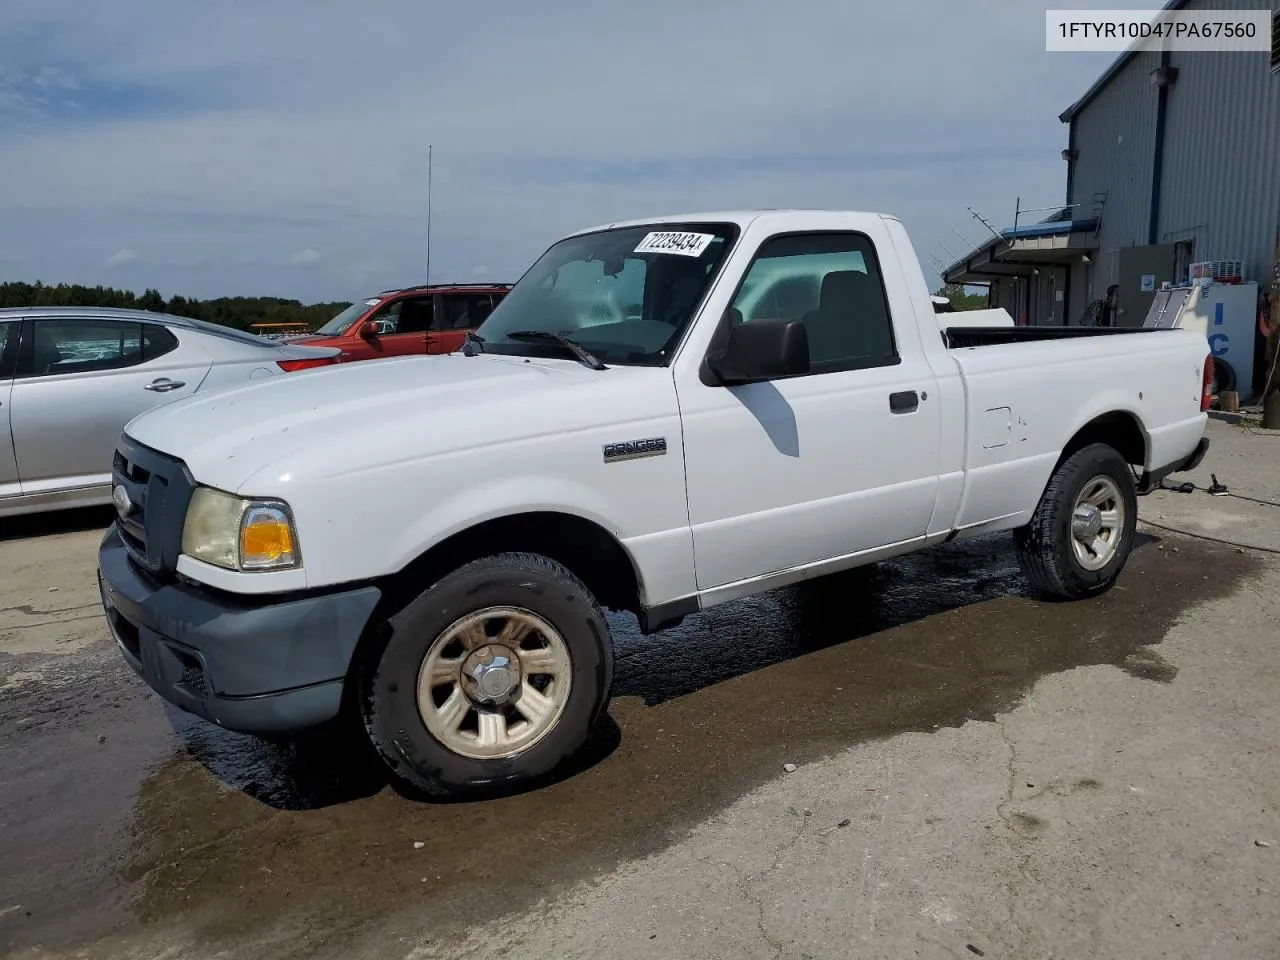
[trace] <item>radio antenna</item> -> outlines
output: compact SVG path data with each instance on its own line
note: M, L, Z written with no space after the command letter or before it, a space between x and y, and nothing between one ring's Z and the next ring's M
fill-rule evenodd
M1004 239L987 220L974 210L972 206L966 207L974 218L978 220L998 240Z
M429 286L430 279L431 235L432 203L432 177L433 145L428 145L427 198L426 233L426 256L425 283Z

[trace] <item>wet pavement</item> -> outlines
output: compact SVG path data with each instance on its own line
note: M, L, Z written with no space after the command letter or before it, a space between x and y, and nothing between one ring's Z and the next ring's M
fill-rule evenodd
M1160 657L1158 644L1183 611L1226 594L1254 569L1255 560L1227 547L1142 537L1118 588L1100 599L1066 604L1027 600L1007 536L957 544L713 609L655 637L641 637L629 617L613 617L618 661L614 705L576 772L540 790L489 802L427 803L396 791L360 741L278 746L222 731L162 704L120 663L92 604L91 581L26 596L5 585L0 654L0 955L39 956L82 947L177 931L209 948L278 958L344 956L344 948L374 930L388 941L440 936L519 908L677 842L689 829L779 774L782 762L803 764L868 740L990 719L1014 707L1041 676L1082 666L1109 663L1149 682L1168 683L1177 671ZM87 580L98 532L70 530L37 539L78 558L73 569ZM17 584L30 541L0 542L0 584ZM45 646L23 638L34 632L52 637Z

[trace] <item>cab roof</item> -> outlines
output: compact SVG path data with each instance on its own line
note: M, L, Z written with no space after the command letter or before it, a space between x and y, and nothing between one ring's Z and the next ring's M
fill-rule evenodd
M799 214L813 214L826 218L831 216L874 217L897 220L893 215L870 211L806 208L762 208L750 210L735 210L679 214L671 214L606 223L573 232L574 236L605 230L673 223L732 223L743 229L758 219L790 219Z

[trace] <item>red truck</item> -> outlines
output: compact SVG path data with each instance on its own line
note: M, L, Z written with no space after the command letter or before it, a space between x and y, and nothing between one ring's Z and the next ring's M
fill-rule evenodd
M434 284L387 291L356 301L311 335L289 338L290 343L339 348L341 362L356 361L415 354L443 354L459 350L467 332L479 326L511 289L511 284L489 283L485 284Z

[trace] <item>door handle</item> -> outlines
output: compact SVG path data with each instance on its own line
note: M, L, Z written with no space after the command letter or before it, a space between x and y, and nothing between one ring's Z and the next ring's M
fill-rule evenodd
M919 404L919 394L913 390L890 393L889 400L890 411L895 414L902 414L917 411Z
M186 382L173 380L166 378L159 378L144 386L145 390L156 392L167 392L184 387Z

